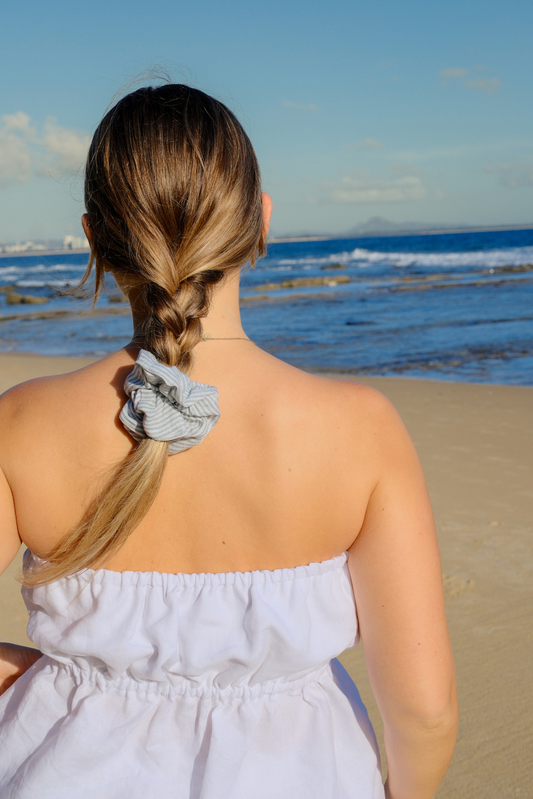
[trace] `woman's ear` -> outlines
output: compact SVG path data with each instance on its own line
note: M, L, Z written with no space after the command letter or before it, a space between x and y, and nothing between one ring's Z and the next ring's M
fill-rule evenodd
M269 230L272 211L273 205L271 197L265 192L262 192L262 204L263 226L263 237L266 239Z
M86 237L89 243L89 246L92 246L92 232L89 223L89 218L87 213L83 213L81 220L83 229Z

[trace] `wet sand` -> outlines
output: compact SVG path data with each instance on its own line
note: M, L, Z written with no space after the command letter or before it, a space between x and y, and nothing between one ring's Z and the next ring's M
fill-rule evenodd
M401 378L365 378L360 381L375 386L391 399L403 417L421 457L434 508L441 549L448 618L456 662L461 715L459 738L452 765L437 795L441 799L513 799L532 796L533 696L531 685L533 661L533 388L465 384ZM91 359L59 358L0 353L0 392L30 377L68 371L89 363ZM26 616L14 575L20 564L19 558L0 579L0 639L26 644L25 628ZM381 724L369 687L361 646L342 654L341 660L353 676L368 707L382 747Z

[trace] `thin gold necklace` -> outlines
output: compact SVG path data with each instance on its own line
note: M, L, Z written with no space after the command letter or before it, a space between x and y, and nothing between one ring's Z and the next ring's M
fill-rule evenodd
M219 340L239 340L252 341L249 337L214 337L207 333L205 333L200 339L204 341L213 340L221 341Z
M207 333L202 335L200 340L205 341L213 340L217 341L224 340L242 340L249 341L253 343L251 339L247 337L214 337ZM129 343L135 345L139 345L142 347L144 343L144 338L141 334L132 338Z

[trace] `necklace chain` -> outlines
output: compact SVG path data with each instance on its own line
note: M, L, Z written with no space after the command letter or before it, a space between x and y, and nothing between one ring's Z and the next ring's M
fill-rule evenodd
M214 341L240 340L249 341L253 343L251 339L247 337L214 337L207 333L202 335L201 340L203 341L216 340ZM134 344L144 344L144 336L134 336L129 343Z
M207 333L205 333L202 337L203 342L204 341L213 340L240 340L251 341L251 339L247 337L214 337Z

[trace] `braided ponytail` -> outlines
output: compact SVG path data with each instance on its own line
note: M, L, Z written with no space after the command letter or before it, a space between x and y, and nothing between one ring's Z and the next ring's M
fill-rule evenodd
M264 254L259 167L251 143L235 116L222 104L197 89L173 84L140 89L124 97L106 115L96 130L88 155L85 184L85 202L92 234L91 257L80 285L85 284L95 269L95 302L102 288L106 271L112 271L137 295L144 318L143 331L144 346L162 363L190 372L194 348L202 336L202 319L208 312L213 289L231 273ZM48 553L45 562L25 569L24 582L28 585L44 584L105 561L121 547L149 510L160 487L169 452L167 443L146 439L139 443L109 478L106 488L92 503L79 525Z
M208 313L211 289L224 278L224 272L220 270L205 270L182 282L175 291L171 292L155 283L148 284L145 291L144 304L148 311L143 333L147 346L161 362L176 366L182 371L189 372L192 361L192 351L201 338L202 332L201 318Z

